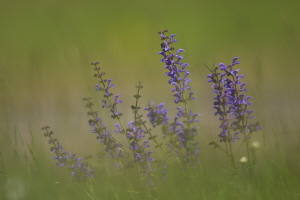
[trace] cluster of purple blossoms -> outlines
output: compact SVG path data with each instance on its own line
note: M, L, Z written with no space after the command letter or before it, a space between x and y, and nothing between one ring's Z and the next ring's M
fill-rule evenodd
M45 137L49 138L48 143L52 145L51 150L52 152L56 154L53 158L57 160L56 165L60 167L67 166L72 171L71 174L76 180L85 180L85 179L90 177L94 177L95 172L94 170L90 170L89 167L88 163L86 163L82 162L83 158L78 158L77 159L76 154L71 153L67 153L60 144L58 140L58 139L52 137L53 133L52 131L48 131L49 127L47 126L42 128L42 130L46 130L46 134L45 132L44 135Z
M153 127L155 127L162 124L163 125L167 125L170 118L168 115L168 111L167 108L164 108L164 103L160 103L159 105L155 105L154 102L151 102L151 104L149 103L147 107L143 110L147 110L148 112L147 116L149 119L149 120Z
M195 141L195 137L198 135L197 128L192 125L195 122L199 123L198 122L200 121L194 118L199 115L196 113L192 115L190 110L188 114L183 116L183 117L188 119L181 122L179 120L180 118L177 112L177 116L174 118L174 122L163 128L164 139L165 138L170 138L169 143L166 145L175 152L177 157L181 157L185 160L184 161L189 163L193 165L191 166L196 166L196 165L199 161L199 153L200 149L198 141ZM181 109L180 107L177 109ZM185 151L182 150L184 149Z
M175 100L173 101L177 104L180 103L184 103L184 108L180 107L176 108L178 109L177 115L174 119L174 122L170 124L166 124L168 119L170 119L165 116L167 115L166 110L162 110L162 106L155 110L153 106L148 108L148 116L153 126L160 125L158 124L164 123L163 132L165 137L169 137L170 141L167 146L175 152L177 156L181 158L187 162L193 163L193 166L198 163L199 155L199 143L195 141L195 137L197 134L197 128L193 126L193 122L198 122L200 121L194 118L198 116L198 113L193 113L187 106L187 101L196 99L193 96L194 93L189 85L192 80L187 77L190 73L186 68L190 64L181 62L184 57L179 54L185 50L181 49L178 49L175 54L171 52L176 49L170 45L178 40L174 39L175 34L168 36L164 34L169 31L166 30L159 32L161 39L163 42L161 45L162 51L158 53L164 57L160 61L165 63L165 68L169 70L166 74L170 78L168 82L175 87L171 90L174 94Z
M194 124L200 121L196 118L200 115L191 111L188 107L188 102L195 100L194 93L190 88L191 79L187 77L191 74L187 69L188 63L183 62L182 49L175 50L172 44L176 42L175 33L168 36L164 34L169 30L159 32L161 40L161 51L158 53L164 57L160 61L164 63L167 70L166 75L169 79L168 82L171 86L175 104L183 105L177 108L177 114L170 123L170 118L165 104L161 103L157 105L153 102L149 103L145 109L150 122L153 127L162 126L162 131L163 137L169 140L166 145L170 154L178 158L187 168L187 163L194 168L199 162L199 153L200 149L199 144L195 139L198 134L198 129ZM119 95L114 95L110 89L115 87L111 79L104 79L105 72L102 72L98 66L99 62L92 63L95 72L94 77L98 78L98 83L94 85L96 91L100 91L103 97L100 101L102 104L102 108L107 108L111 114L110 117L117 120L115 134L121 134L126 137L128 144L126 149L122 143L108 131L102 119L98 117L98 112L93 110L94 103L90 102L91 98L82 99L87 102L86 106L89 110L87 114L92 117L88 122L93 129L89 132L97 134L97 140L105 146L105 150L114 161L118 168L123 168L122 159L126 156L128 159L128 167L136 166L139 173L142 174L149 185L153 186L155 181L155 175L154 160L156 164L161 161L153 159L149 144L153 141L162 150L162 143L158 143L155 138L158 136L151 134L151 129L146 127L146 121L142 120L143 115L139 113L138 99L141 97L140 91L143 87L140 82L137 86L138 90L135 96L137 102L131 106L134 114L134 121L129 122L127 128L123 124L121 120L122 113L118 109L118 104L123 102L119 99ZM210 72L213 73L207 76L209 82L213 83L214 92L216 96L214 100L215 115L218 115L221 122L220 128L222 129L219 136L221 142L225 142L226 150L222 149L231 159L231 168L235 170L234 160L234 156L231 145L236 139L240 139L240 134L243 134L247 147L252 133L261 130L259 122L251 123L253 110L247 108L253 104L248 100L252 97L244 95L247 90L245 87L246 83L240 82L245 75L239 75L239 69L232 69L235 65L239 64L238 57L235 57L230 65L226 65L221 63ZM75 154L65 152L57 139L52 137L53 131L48 131L49 127L42 127L47 132L43 135L49 139L49 144L52 144L51 150L55 155L56 165L61 167L66 166L72 171L70 174L78 180L82 180L95 175L95 171L89 169L89 163L83 162L83 158L77 158ZM162 165L164 179L166 176L166 159L164 158ZM249 170L251 165L250 158L248 149ZM212 142L217 147L221 147L214 142ZM128 148L132 154L128 153Z
M140 127L136 126L134 121L130 121L132 122L129 122L128 127L126 130L126 135L130 142L130 148L134 153L134 158L133 162L135 162L139 163L142 167L145 175L148 175L149 171L154 171L154 170L151 166L151 162L153 162L155 158L151 157L152 151L147 151L147 148L150 148L150 140L146 139L145 130Z
M166 64L164 68L165 68L169 70L170 71L165 74L170 77L169 84L173 85L175 87L171 90L174 94L175 99L174 101L176 104L180 102L185 102L188 100L195 100L195 98L191 96L195 93L192 91L189 92L188 98L184 96L184 91L189 90L192 88L188 85L191 81L192 80L186 77L191 73L189 71L185 69L190 64L186 63L182 63L183 56L179 55L179 54L185 50L179 48L175 54L171 52L176 49L174 49L174 47L169 46L173 43L178 41L174 38L175 34L173 34L169 37L170 36L165 36L164 33L168 31L166 30L164 31L159 32L160 36L163 41L162 45L161 43L162 51L158 53L161 54L164 58L160 60Z
M214 92L216 95L214 103L214 107L216 110L215 115L218 115L221 122L220 128L222 129L219 135L221 142L234 142L236 139L240 139L239 134L244 134L244 139L248 139L251 134L252 133L262 129L261 128L258 122L252 123L247 120L254 118L251 115L254 111L247 108L253 104L248 100L252 97L244 95L247 90L245 87L246 83L242 83L241 80L245 75L239 75L239 69L232 69L236 65L240 63L237 61L238 57L235 57L232 62L232 63L226 66L225 64L221 63L211 71L213 73L207 76L209 82L213 83Z
M120 119L122 115L118 110L117 105L123 101L119 100L119 95L115 95L113 99L110 98L114 95L109 89L116 86L110 82L112 82L111 78L107 80L102 76L106 74L100 71L100 67L96 66L100 63L96 62L91 64L95 66L94 69L97 73L93 76L99 79L99 83L95 85L96 91L102 91L104 94L102 102L103 103L102 108L108 108L112 114L110 118L119 120L119 124L114 124L117 128L113 133L119 133L125 135L129 144L129 148L133 154L133 157L130 158L128 152L124 149L122 144L114 137L107 131L105 126L97 116L97 112L90 111L93 115L94 118L89 121L90 125L95 128L91 131L97 133L99 141L106 145L106 151L110 153L112 157L123 157L124 152L128 156L129 162L128 166L132 166L133 163L138 163L138 165L142 166L145 175L149 173L152 169L150 162L155 160L151 156L152 151L146 151L145 149L150 147L149 140L144 140L146 131L141 128L142 123L138 123L137 119L129 123L127 129L124 128ZM137 104L134 111L137 112L138 108ZM136 97L137 99L141 96L137 93ZM86 107L91 107L89 101ZM139 118L140 117L136 112L136 117ZM141 85L138 89L142 88Z

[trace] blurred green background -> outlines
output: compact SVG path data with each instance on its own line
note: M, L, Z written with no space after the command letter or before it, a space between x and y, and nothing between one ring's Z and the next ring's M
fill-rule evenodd
M212 102L213 96L211 87L205 77L209 72L204 65L212 66L221 62L228 64L237 55L242 63L238 66L246 76L245 81L249 90L248 94L253 97L253 108L255 112L255 119L261 122L264 131L258 133L257 140L266 142L265 148L272 152L279 141L285 153L285 157L291 168L298 169L299 163L295 165L295 159L299 159L299 131L300 97L298 89L300 68L299 64L300 42L300 1L261 0L245 1L235 0L169 1L153 0L149 1L127 0L89 0L41 1L35 0L23 1L14 0L10 1L1 1L0 14L0 121L1 131L11 135L18 131L24 139L29 138L30 128L47 151L47 143L42 136L41 126L50 125L64 144L64 148L88 154L99 147L93 135L89 135L89 129L83 97L92 97L97 100L101 97L95 92L93 86L96 82L89 63L100 60L102 69L107 73L107 78L112 78L116 86L114 93L119 94L124 102L119 109L126 115L125 121L130 121L131 112L130 107L134 101L135 86L140 80L144 86L141 107L150 101L172 103L173 99L162 64L159 60L161 56L156 54L160 51L160 39L157 31L168 29L170 34L175 33L179 42L175 46L186 50L184 61L189 62L193 88L199 100L191 105L195 112L201 113L200 138L203 155L213 149L207 144L212 140L217 140L218 128L217 118L213 115ZM12 145L1 132L3 147ZM102 117L109 115L104 113Z

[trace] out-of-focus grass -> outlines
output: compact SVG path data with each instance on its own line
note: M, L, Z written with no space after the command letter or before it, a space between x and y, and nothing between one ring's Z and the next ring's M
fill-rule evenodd
M52 154L41 147L47 143L40 139L44 139L35 133L29 133L23 132L22 136L18 132L12 139L17 142L11 148L7 149L4 155L4 165L2 166L5 173L1 175L3 180L3 199L117 199L242 199L292 199L299 199L300 194L299 191L300 187L299 176L296 169L291 169L287 163L286 149L282 148L284 146L279 140L276 148L271 151L263 152L264 146L257 149L257 165L254 169L254 173L251 179L239 165L240 176L236 178L231 178L226 172L226 159L216 154L220 154L212 149L208 152L203 152L200 168L190 170L188 174L181 168L175 165L168 166L168 178L154 188L147 187L140 183L139 177L134 170L129 169L122 172L114 173L108 173L109 169L102 166L106 163L101 163L102 167L97 168L96 177L89 182L85 183L72 182L69 169L56 167L55 161L51 159ZM29 134L31 138L35 142L24 146L20 142L24 134ZM299 166L299 159L293 161L294 164ZM22 151L14 151L21 146ZM296 154L296 150L292 153Z

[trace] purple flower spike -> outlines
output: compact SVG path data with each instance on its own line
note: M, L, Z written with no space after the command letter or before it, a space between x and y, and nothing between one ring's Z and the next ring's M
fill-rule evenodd
M225 64L221 63L212 71L212 74L207 75L208 81L213 83L214 92L216 95L214 103L214 107L216 110L215 115L218 115L221 122L220 128L222 129L219 135L221 142L233 142L237 139L241 138L237 136L242 133L247 138L246 130L250 134L257 131L261 129L258 122L253 124L247 121L254 118L250 115L254 112L252 110L248 110L248 106L250 106L253 104L248 100L252 97L244 95L247 90L245 87L246 83L242 83L241 81L244 75L239 75L239 69L233 69L233 66L239 64L238 57L234 57L232 63L226 66Z
M190 85L191 79L189 78L190 72L185 68L190 65L187 63L183 63L182 61L184 57L180 54L185 50L183 49L178 49L174 55L173 51L175 48L171 46L173 42L178 42L175 38L174 40L175 34L173 34L169 37L164 35L165 32L160 32L161 39L164 41L161 45L163 51L159 52L164 58L160 60L165 63L164 67L169 71L165 74L170 78L168 83L174 87L171 90L173 94L175 104L182 103L185 105L177 108L177 115L174 119L173 123L167 125L163 128L164 138L170 138L170 141L167 145L175 155L180 158L184 162L189 162L192 166L196 166L199 161L199 149L198 142L195 142L195 137L197 134L197 128L192 125L200 121L195 118L199 115L196 113L193 114L187 106L187 102L190 100L197 100L193 96L194 92L191 89ZM148 109L151 112L147 113L150 120L154 127L156 125L157 119L155 118L156 114L149 106Z
M174 93L175 100L174 101L175 103L184 102L187 100L192 100L196 99L194 98L185 99L183 93L184 90L190 90L190 86L187 84L192 81L186 77L191 73L189 71L184 68L190 64L186 63L182 63L183 56L179 55L180 53L184 51L184 49L178 49L175 55L171 52L175 49L174 48L170 46L173 42L177 42L178 41L174 39L175 34L172 34L169 38L168 36L164 36L164 32L160 32L161 40L162 38L163 42L161 46L162 47L162 51L157 54L161 54L164 58L160 60L166 64L164 68L166 68L170 71L165 74L170 77L169 82L169 84L173 85L175 87L172 90Z
M96 65L100 63L98 62L92 63L92 66L93 64L95 68L93 69L97 72L93 76L99 79L98 84L97 84L94 86L97 92L98 91L104 92L104 96L103 94L104 99L100 100L100 102L103 102L102 108L109 108L112 113L111 117L114 119L117 118L118 120L121 115L122 117L122 113L118 111L117 106L118 103L122 103L122 100L118 100L119 96L120 95L115 95L114 99L114 103L111 97L113 96L113 93L109 91L111 90L110 89L116 86L113 84L112 83L112 79L106 79L104 78L105 72L101 72L101 68ZM86 100L88 99L83 99Z

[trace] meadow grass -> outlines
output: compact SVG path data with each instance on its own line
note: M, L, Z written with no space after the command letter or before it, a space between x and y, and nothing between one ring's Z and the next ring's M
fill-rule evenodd
M290 169L284 156L279 156L283 154L285 149L275 149L275 151L265 153L259 152L258 161L260 164L253 171L253 175L251 178L240 168L241 174L237 177L233 178L224 171L225 166L219 166L227 161L214 160L207 163L207 159L203 158L198 169L190 170L188 175L182 173L182 168L174 164L168 167L168 178L154 188L148 187L141 184L139 175L137 175L135 170L129 170L113 173L108 169L103 167L97 169L97 176L85 182L74 182L68 170L66 169L59 169L50 158L49 152L41 150L36 151L35 160L29 149L35 145L40 149L44 149L38 146L41 144L38 142L25 146L23 150L16 153L14 148L7 149L3 157L1 168L2 172L1 175L2 199L113 199L223 199L256 199L260 200L271 199L288 199L295 200L300 198L300 188L299 173ZM299 159L294 162L299 165ZM211 155L217 153L212 150ZM40 133L33 133L34 136ZM19 136L16 140L21 140Z

